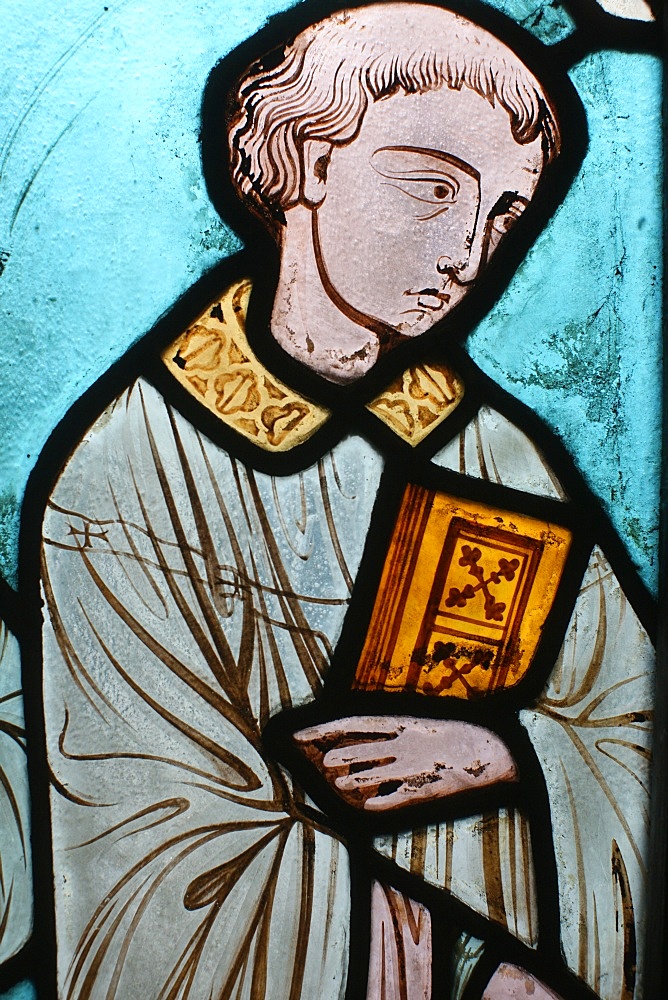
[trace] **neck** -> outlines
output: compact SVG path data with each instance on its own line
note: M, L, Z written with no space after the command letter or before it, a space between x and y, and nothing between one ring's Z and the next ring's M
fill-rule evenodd
M380 322L359 313L346 304L331 285L319 251L316 213L301 205L289 209L281 246L281 267L271 320L272 334L283 349L298 361L331 381L342 384L357 380L367 373L377 361L392 334Z

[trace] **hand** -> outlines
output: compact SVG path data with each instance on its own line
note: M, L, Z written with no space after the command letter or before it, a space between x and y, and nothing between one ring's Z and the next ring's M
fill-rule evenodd
M295 732L294 738L301 750L318 768L335 791L350 805L372 811L388 811L415 804L423 804L464 790L483 787L497 782L518 780L517 769L507 747L497 735L486 729L466 722L391 716L345 718Z

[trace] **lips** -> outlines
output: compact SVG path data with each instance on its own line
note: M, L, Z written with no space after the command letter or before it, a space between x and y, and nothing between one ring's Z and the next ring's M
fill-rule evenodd
M417 304L419 308L434 312L442 309L444 305L450 304L451 296L447 293L434 288L427 288L417 291L407 291L404 294L417 296Z

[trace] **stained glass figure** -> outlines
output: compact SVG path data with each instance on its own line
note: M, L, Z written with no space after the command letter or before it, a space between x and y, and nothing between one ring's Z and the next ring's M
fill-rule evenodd
M40 990L64 998L307 1000L512 1000L648 1000L646 970L655 607L609 515L552 429L481 370L460 342L483 329L487 315L561 206L587 152L587 115L568 69L592 50L596 25L611 48L634 18L631 47L652 52L656 14L650 0L590 0L584 8L528 0L513 7L514 20L481 3L447 6L392 0L338 11L299 6L278 17L212 69L203 100L200 146L210 197L246 246L194 285L125 361L65 417L32 479L23 519L20 595L30 613L21 635L33 734L35 827L38 917L35 938L55 960L41 973ZM1 961L21 952L32 927L28 794L16 640L3 628L0 649L3 833L0 839Z

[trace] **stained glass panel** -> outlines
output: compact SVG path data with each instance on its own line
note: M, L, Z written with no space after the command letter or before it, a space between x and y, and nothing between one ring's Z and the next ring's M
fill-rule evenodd
M654 753L655 661L661 414L661 23L655 0L453 0L443 5L391 1L347 8L266 0L208 5L73 0L63 9L26 0L3 11L5 45L0 153L0 294L3 309L0 494L0 995L13 1000L42 997L436 1000L535 998L649 1000L663 988L657 945L664 922L664 752Z

